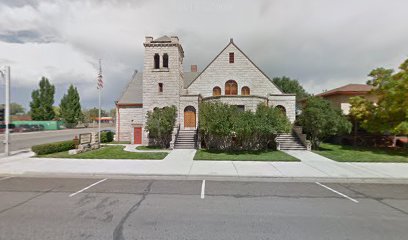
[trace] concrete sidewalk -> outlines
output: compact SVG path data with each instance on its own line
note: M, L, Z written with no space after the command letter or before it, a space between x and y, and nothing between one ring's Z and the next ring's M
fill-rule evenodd
M102 160L92 159L88 160L82 159L31 158L33 153L23 153L13 156L0 159L0 175L30 174L34 175L38 174L93 175L123 175L146 176L182 176L193 177L202 176L225 177L249 177L292 178L337 179L389 179L408 180L408 164L400 163L344 163L336 162L311 152L305 151L287 151L287 153L300 159L302 162L265 162L243 161L194 161L195 150L191 149L177 149L172 151L164 160Z

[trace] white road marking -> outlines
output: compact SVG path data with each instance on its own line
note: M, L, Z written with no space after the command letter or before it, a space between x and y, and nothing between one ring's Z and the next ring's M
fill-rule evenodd
M12 178L13 177L2 177L4 178L0 178L0 182L1 181Z
M346 195L331 188L325 185L318 182L314 182L317 184L320 186L321 186L339 195L352 201L356 203L359 203L359 201L357 201L357 200L350 197Z
M76 192L69 195L69 197L72 197L92 187L107 180L107 178L103 179L88 186Z
M204 199L205 197L205 181L207 180L203 180L202 182L201 193L201 199Z

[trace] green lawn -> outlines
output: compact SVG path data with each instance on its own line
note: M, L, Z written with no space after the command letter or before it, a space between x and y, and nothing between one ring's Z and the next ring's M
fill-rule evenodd
M137 146L136 149L139 150L164 150L164 149L158 146Z
M321 155L336 161L343 162L408 162L408 150L398 149L371 148L363 147L356 147L344 145L337 145L325 143L321 143L320 150L314 152Z
M225 161L299 161L299 160L283 152L279 151L236 151L232 152L220 151L214 151L201 149L197 151L195 155L194 160L202 160Z
M38 156L34 157L47 158L69 158L90 159L142 159L161 160L166 157L168 153L164 152L141 153L137 152L128 152L123 150L124 146L106 146L96 150L90 151L73 155L69 155L67 151Z

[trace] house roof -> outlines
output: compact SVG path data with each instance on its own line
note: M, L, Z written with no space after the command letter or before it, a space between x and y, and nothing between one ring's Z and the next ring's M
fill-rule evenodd
M135 71L132 76L127 86L124 91L123 91L121 96L117 102L118 105L123 104L121 105L130 104L142 104L143 102L143 74L144 73ZM190 84L200 72L184 72L184 86L186 86Z
M372 90L373 88L373 86L364 84L350 84L330 90L316 95L317 96L326 97L324 96L339 95L352 95L365 94Z
M184 72L184 88L187 88L196 78L200 73L201 72Z
M152 42L171 42L171 38L166 35L163 36L153 40Z
M143 84L142 85L143 78L143 74L144 73L135 71L132 76L132 77L127 86L123 92L117 103L118 104L143 103L143 88L142 90Z
M216 55L214 59L205 67L203 71L202 71L187 85L185 85L186 88L190 86L202 73L206 71L206 70L228 47L229 46L232 44L238 51L242 53L244 57L248 59L251 64L263 75L282 93L284 92L269 78L269 76L264 73L248 56L234 43L232 38L231 38L229 43L220 51L220 53Z

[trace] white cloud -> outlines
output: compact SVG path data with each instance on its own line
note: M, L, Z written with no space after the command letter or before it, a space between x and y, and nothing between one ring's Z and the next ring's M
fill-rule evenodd
M94 104L94 82L97 59L102 57L104 64L104 73L107 91L105 102L111 106L126 84L134 69L143 70L143 46L144 36L178 35L182 42L186 55L184 66L187 71L190 64L197 63L202 70L227 43L230 37L271 77L283 75L299 79L309 91L316 92L352 82L365 82L367 73L376 66L395 67L407 57L408 49L408 16L405 12L408 6L407 2L402 0L386 1L387 0L335 1L318 0L310 1L274 1L260 0L256 1L218 0L201 1L177 0L164 1L154 0L149 1L113 0L50 0L42 1L26 0L12 1L8 0L0 2L0 64L11 64L16 86L33 88L41 75L45 75L62 86L71 83L81 85L82 97L88 105Z

